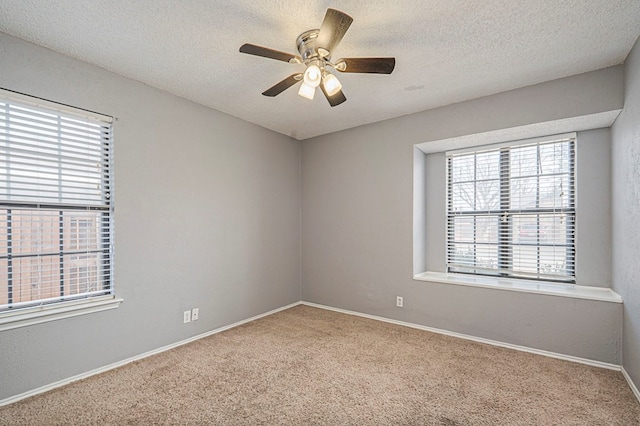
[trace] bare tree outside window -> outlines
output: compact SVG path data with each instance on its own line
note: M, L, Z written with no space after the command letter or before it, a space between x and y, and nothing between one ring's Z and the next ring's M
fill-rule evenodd
M454 272L550 279L573 281L575 275L573 233L575 219L574 196L574 140L563 140L529 145L508 147L448 156L448 270Z

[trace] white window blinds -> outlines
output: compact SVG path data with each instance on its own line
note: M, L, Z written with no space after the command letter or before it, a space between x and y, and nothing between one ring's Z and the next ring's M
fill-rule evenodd
M111 163L112 118L0 90L0 312L30 306L112 293L112 240Z
M570 137L514 146L502 146L471 152L447 153L448 170L447 235L447 271L454 272L575 282L575 139Z

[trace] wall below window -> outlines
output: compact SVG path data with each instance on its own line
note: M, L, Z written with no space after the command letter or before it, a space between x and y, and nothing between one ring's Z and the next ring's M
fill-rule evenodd
M415 238L428 240L435 232L444 257L444 229L434 231L419 220L414 221L414 197L425 200L427 213L444 213L444 181L438 194L432 199L429 193L414 192L414 145L492 132L511 134L510 129L526 126L540 132L527 137L543 136L557 128L553 123L565 120L575 124L575 131L584 130L585 121L608 115L611 123L623 105L623 68L618 66L448 106L303 141L302 156L302 300L497 341L617 364L621 361L622 304L608 302L412 280L414 265L414 230L423 233ZM609 247L603 247L602 270L587 269L594 275L585 279L601 285L610 283ZM608 130L589 132L596 153L608 150ZM608 246L607 205L601 212L604 220L595 240ZM607 176L609 156L605 155L589 167L600 167L593 178ZM427 161L423 166L428 180L435 171ZM396 296L404 296L404 308L396 308ZM460 146L439 146L440 152ZM602 204L609 204L606 192ZM599 212L592 222L601 220Z
M294 140L104 70L0 33L0 87L118 117L114 127L115 201L115 293L125 301L117 309L0 332L0 400L104 366L228 325L300 300L300 196L300 144ZM199 321L183 324L183 310L199 307Z

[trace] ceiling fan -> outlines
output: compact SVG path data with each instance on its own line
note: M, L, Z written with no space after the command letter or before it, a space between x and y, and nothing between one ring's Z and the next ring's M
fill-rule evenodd
M342 39L354 19L342 11L328 8L320 28L306 31L299 35L296 40L297 48L300 56L252 44L244 44L240 47L239 52L297 64L303 64L307 67L304 72L293 74L263 92L265 96L274 97L298 82L302 82L298 94L309 99L313 99L316 87L319 87L332 107L336 106L346 101L341 84L335 75L329 72L329 68L345 73L364 73L391 74L395 66L395 58L391 57L361 58L342 58L332 63L331 58L332 53Z

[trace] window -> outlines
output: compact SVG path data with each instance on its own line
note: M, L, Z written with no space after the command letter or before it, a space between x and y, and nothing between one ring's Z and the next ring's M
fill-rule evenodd
M113 294L112 262L111 144L112 140L112 118L2 90L0 94L0 313L20 309Z
M447 153L447 270L451 272L575 282L575 249L574 240L575 218L575 139L568 138L513 146L498 146Z

